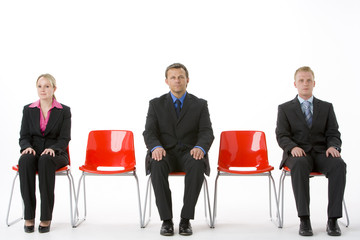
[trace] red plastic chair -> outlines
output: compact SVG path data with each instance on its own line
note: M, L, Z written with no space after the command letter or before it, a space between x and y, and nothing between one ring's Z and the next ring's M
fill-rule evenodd
M142 226L141 211L141 206L139 184L138 178L136 174L136 165L133 134L131 131L121 130L98 130L96 131L91 131L88 136L85 164L79 167L82 172L79 182L76 203L76 213L75 220L73 227L76 227L82 223L86 218L87 211L86 208L86 196L85 177L90 175L91 176L134 176L136 180L137 188L140 218L140 226ZM84 208L84 217L79 220L78 209L78 201L82 180L83 182Z
M284 166L280 177L279 186L279 193L278 200L279 198L279 203L281 206L281 223L281 227L283 227L283 222L284 216L283 218L284 212L284 181L286 176L290 176L291 174L291 173L290 169L286 166ZM348 227L350 223L348 214L344 198L343 200L343 206L346 218L346 222L345 226ZM313 177L317 177L321 176L325 177L325 175L319 172L311 172L309 176L310 178Z
M275 182L270 172L275 168L269 165L268 160L266 140L264 132L258 131L225 131L221 133L219 154L218 161L218 173L215 182L214 204L213 219L213 228L215 225L215 220L217 212L217 195L218 187L217 189L218 178L221 176L267 176L269 180L269 195L270 217L273 221L272 215L271 186L273 186L277 212L277 217L276 221L278 226L282 225L279 213L278 202L276 191Z
M143 216L143 220L142 227L145 228L149 222L151 217L151 199L152 187L151 176L149 175L147 184L145 200ZM205 217L209 226L212 227L212 220L210 202L208 186L206 176L204 176L203 188L204 190L204 197ZM181 177L186 175L186 173L184 172L173 172L168 175L170 176L179 176ZM149 214L147 220L145 219L146 217L147 206L149 206Z
M71 224L72 226L74 222L73 215L73 193L75 197L75 188L74 181L73 177L71 173L71 165L70 160L69 147L68 146L67 151L69 158L69 165L66 166L61 168L56 171L56 176L67 176L69 181L70 209L70 214ZM15 171L16 171L16 174L13 180L8 208L6 222L7 225L10 226L18 222L24 218L24 215L21 217L9 222L9 218L10 214L12 199L13 195L14 187L16 180L19 175L18 169L19 170L18 165L16 165L11 168ZM24 207L23 205L23 211L22 211L24 214Z

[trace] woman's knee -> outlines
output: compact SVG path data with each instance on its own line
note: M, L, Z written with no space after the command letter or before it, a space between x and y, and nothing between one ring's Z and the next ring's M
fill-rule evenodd
M18 165L19 163L19 168L23 168L32 167L36 166L37 157L32 154L24 154L19 158Z
M54 161L54 157L48 154L44 154L39 157L38 164L39 170L43 168L47 168L51 166L54 166L53 159Z

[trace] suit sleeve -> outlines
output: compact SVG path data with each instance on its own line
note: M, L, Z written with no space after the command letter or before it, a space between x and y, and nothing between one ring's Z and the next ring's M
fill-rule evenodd
M205 151L207 154L209 150L214 139L212 126L209 113L208 106L206 101L205 100L200 115L199 126L198 139L196 145L202 147Z
M297 144L292 140L291 135L291 128L287 117L281 105L278 108L278 115L277 120L276 135L277 141L279 145L285 152L290 153L293 148L297 146Z
M19 142L20 148L20 153L27 148L31 147L32 148L33 148L32 143L32 139L30 134L29 123L30 120L28 115L27 106L25 106L23 110L23 113L21 125Z
M156 146L162 146L162 145L159 139L159 130L157 116L156 116L154 107L152 101L149 102L149 107L146 119L145 130L143 133L145 143L148 149L149 150L153 149Z
M327 148L331 147L335 147L341 150L341 144L342 144L340 136L341 136L340 132L338 130L339 127L337 121L335 113L332 104L330 104L329 114L326 129L325 134L327 146Z

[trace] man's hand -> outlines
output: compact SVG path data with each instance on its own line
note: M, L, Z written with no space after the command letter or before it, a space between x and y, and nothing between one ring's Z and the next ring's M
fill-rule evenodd
M337 150L333 147L329 147L326 152L326 156L329 157L330 154L332 157L339 157L341 156L339 151Z
M163 157L167 156L166 155L166 152L164 148L160 147L155 148L152 152L152 159L157 160L155 161L159 161L163 159Z
M294 157L299 157L306 156L306 154L304 150L302 148L298 147L294 147L291 151L291 155Z
M24 154L33 154L35 157L36 153L35 150L33 148L29 147L27 148L24 150L23 150L21 154L23 155Z
M204 158L204 152L199 148L193 148L190 152L191 156L196 160L200 160L200 159Z

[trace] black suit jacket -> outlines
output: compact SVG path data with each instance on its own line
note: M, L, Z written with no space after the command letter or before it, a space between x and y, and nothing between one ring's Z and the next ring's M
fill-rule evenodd
M20 144L21 152L25 149L29 147L33 148L36 152L36 154L41 154L45 148L49 148L53 149L56 155L65 154L67 157L66 149L71 138L70 136L71 122L71 115L70 108L62 104L63 109L59 109L55 107L51 110L50 117L43 136L40 130L40 109L36 107L34 108L30 108L29 105L24 106L23 112L23 116L21 126L19 144Z
M291 154L291 150L295 147L300 147L306 152L313 150L320 153L325 152L328 148L332 146L336 148L340 151L341 145L340 133L338 130L338 125L332 104L318 99L314 97L313 102L313 112L312 127L309 128L305 120L303 112L302 113L300 102L296 96L295 99L280 105L279 105L276 131L276 135L279 146L284 150L282 160L280 165L280 169L282 168L286 160Z
M161 146L166 150L173 148L177 145L183 146L189 149L189 151L195 146L200 146L208 153L209 150L214 138L213 133L212 126L207 105L207 101L198 98L191 94L187 93L180 114L179 118L177 118L173 102L170 93L161 96L150 101L146 122L145 129L143 133L145 143L149 151L146 158L146 173L149 174L149 164L151 159L151 155L150 151L156 146ZM208 156L206 153L205 158L206 168L205 173L209 176L210 170Z

